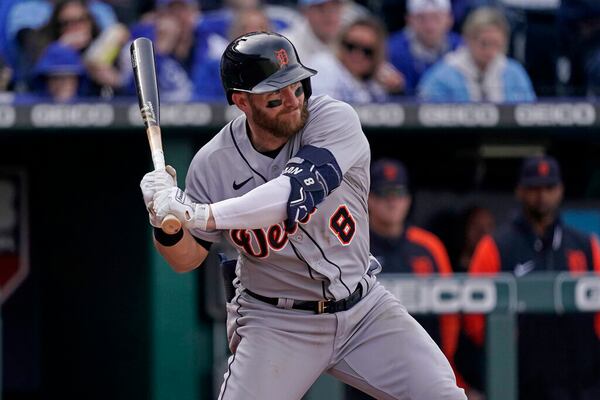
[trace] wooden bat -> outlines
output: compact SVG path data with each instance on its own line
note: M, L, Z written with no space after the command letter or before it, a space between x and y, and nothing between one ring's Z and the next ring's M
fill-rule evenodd
M159 95L157 81L153 46L150 40L142 37L134 40L130 47L131 59L133 68L138 99L142 118L144 122L151 151L152 159L155 170L165 170L165 163L162 145L160 123L159 117L160 113ZM176 234L181 228L181 222L173 215L168 214L163 220L161 227L163 231L169 234Z

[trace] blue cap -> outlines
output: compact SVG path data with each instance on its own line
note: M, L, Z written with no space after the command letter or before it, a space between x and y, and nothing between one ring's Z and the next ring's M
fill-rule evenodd
M33 70L33 75L36 77L48 75L76 75L80 76L84 75L85 69L80 56L78 52L69 46L56 42L52 42L46 49Z
M397 160L384 158L373 163L371 167L371 192L379 196L396 195L409 195L409 181L407 171L404 165Z
M556 159L550 156L543 155L545 156L535 156L525 159L522 165L519 181L519 186L530 187L554 186L562 183L560 167Z

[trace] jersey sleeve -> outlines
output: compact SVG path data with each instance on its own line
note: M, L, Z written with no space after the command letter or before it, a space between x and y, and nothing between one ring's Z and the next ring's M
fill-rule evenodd
M201 150L194 158L190 164L186 178L185 185L185 192L195 203L211 204L214 202L209 190L212 187L217 187L216 182L212 182L210 174L205 172L212 170L208 166L208 158ZM222 236L222 232L218 231L208 232L197 229L189 230L195 238L210 242L219 242Z
M334 156L343 174L364 157L368 157L370 153L369 145L363 131L357 114L351 106L345 103L337 101L325 102L322 98L312 104L311 116L303 135L301 145L311 145L329 150Z

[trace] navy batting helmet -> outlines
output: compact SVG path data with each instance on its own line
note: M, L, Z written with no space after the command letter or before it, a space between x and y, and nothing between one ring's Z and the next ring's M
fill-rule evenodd
M271 32L253 32L239 37L228 45L221 59L220 69L221 79L229 104L233 104L231 95L235 91L241 91L259 94L278 90L296 82L302 81L306 98L310 97L311 93L310 77L315 75L318 71L305 67L300 61L296 49L290 41L282 35Z

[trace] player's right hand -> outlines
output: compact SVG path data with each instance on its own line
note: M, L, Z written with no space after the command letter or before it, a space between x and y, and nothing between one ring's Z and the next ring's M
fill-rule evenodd
M169 189L177 186L176 177L176 171L172 166L168 165L164 170L155 170L146 174L141 181L140 186L141 188L145 206L149 213L150 222L153 227L161 227L161 221L156 216L153 210L153 206L152 201L156 193L166 189Z

